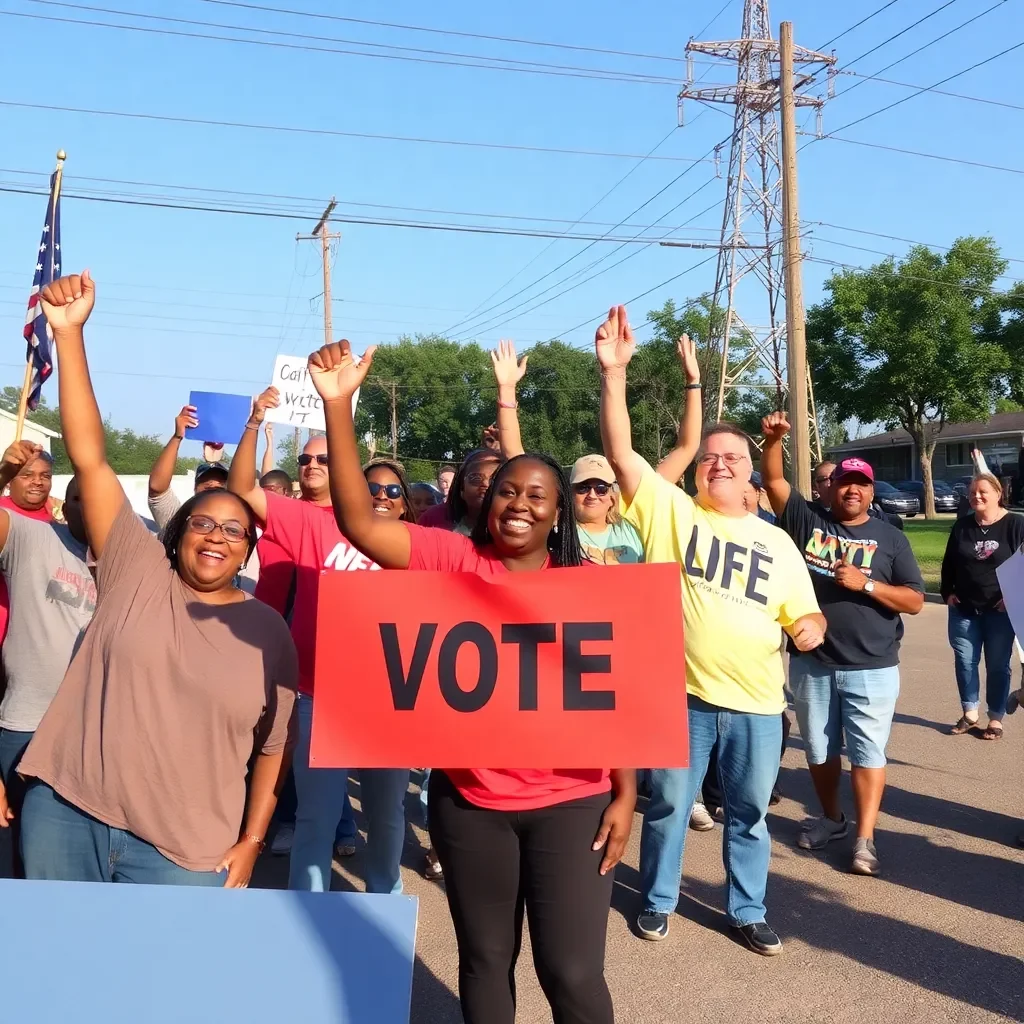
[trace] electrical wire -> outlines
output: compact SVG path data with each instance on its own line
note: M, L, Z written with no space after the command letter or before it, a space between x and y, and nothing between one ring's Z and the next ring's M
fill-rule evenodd
M941 5L903 29L877 44L854 59L850 64L856 63L904 35L908 32L934 17L959 0L947 0Z
M916 90L920 89L937 95L1020 111L1024 111L1024 105L1012 103L1002 100L976 96L945 90L923 87L918 83L910 83L884 78L878 75L868 75L843 69L836 74L854 76L861 80L857 84L839 93L836 98L850 92L859 85L870 81Z
M826 48L856 29L860 27L898 2L898 0L889 0L889 1L840 33L824 43L817 47L818 52L826 50Z

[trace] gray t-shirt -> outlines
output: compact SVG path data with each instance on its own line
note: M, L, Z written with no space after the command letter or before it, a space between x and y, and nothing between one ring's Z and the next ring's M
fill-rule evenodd
M1 511L10 518L8 539L0 555L0 568L8 586L10 608L9 625L1 656L8 685L0 709L0 727L16 731L34 731L58 689L84 630L91 620L96 605L96 586L86 562L87 546L74 539L67 525L41 522Z

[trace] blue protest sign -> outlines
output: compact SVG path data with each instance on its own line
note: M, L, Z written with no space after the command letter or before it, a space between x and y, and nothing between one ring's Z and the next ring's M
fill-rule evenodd
M186 429L186 437L206 442L237 444L252 409L252 400L249 396L195 391L190 392L189 404L197 408L196 417L199 422L199 427Z
M0 962L3 1020L107 1024L128 1006L127 1017L148 1024L222 1024L226 1021L300 1021L312 1024L409 1024L417 903L412 897L268 890L222 890L199 887L0 880L0 898L5 926L19 941L7 944Z

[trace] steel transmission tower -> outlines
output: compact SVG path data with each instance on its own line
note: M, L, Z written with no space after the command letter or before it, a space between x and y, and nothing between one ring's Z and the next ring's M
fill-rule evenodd
M724 41L687 43L687 81L679 96L679 119L681 125L684 99L735 106L721 239L713 297L715 306L724 305L717 417L722 418L727 388L757 386L775 389L780 409L787 385L785 317L780 318L779 299L783 291L783 204L778 109L780 105L779 44L771 35L768 0L744 0L742 38ZM724 86L699 86L693 82L692 54L705 54L736 64L736 83ZM794 66L801 70L817 64L829 68L829 87L836 57L793 46ZM807 85L812 76L797 74L795 105L820 110L825 100L799 93L799 87ZM747 321L737 310L741 296L745 313L760 309L767 314L766 322ZM730 366L731 350L741 350L740 361ZM811 444L821 450L814 421ZM752 286L739 288L745 278L753 278ZM809 405L815 421L813 398Z

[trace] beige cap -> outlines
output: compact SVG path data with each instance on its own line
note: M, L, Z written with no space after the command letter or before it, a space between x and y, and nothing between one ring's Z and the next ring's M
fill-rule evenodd
M602 455L593 454L584 456L577 460L572 469L570 479L570 483L574 485L579 481L596 480L611 484L617 482L608 460Z

